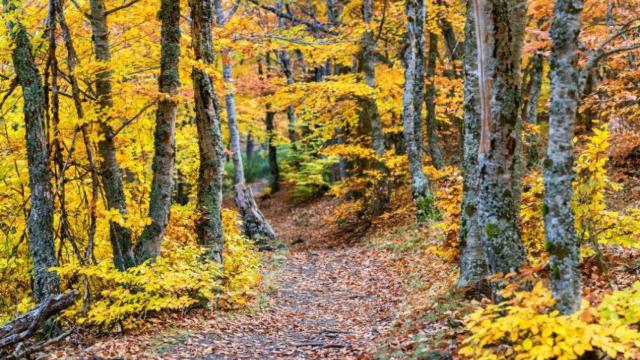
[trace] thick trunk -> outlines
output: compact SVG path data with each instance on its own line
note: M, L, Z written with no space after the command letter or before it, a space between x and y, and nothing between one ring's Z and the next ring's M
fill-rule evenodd
M473 1L469 1L465 29L464 52L464 89L463 152L462 170L464 183L460 216L461 221L459 230L460 242L460 275L457 285L460 287L475 286L488 275L488 269L485 252L480 235L480 231L477 214L478 200L478 176L477 171L480 133L480 106L477 58L477 42L475 34L475 25L473 17Z
M238 127L234 88L233 87L233 68L229 51L223 49L223 77L227 87L227 93L225 97L225 101L234 170L234 189L235 195L234 200L241 217L243 223L242 227L244 235L258 242L265 242L276 237L275 233L268 222L259 209L256 203L251 189L246 185L243 165L242 160L242 152L240 144L240 136ZM217 22L218 26L222 26L226 20L220 1L215 1Z
M39 303L44 301L48 296L59 292L60 280L56 273L49 271L49 267L58 266L54 251L53 218L53 198L51 182L51 172L45 124L45 95L42 85L40 74L36 65L32 51L32 47L26 30L20 23L11 21L7 25L9 33L15 45L12 52L12 58L15 71L18 81L23 91L26 142L31 206L27 223L30 250L33 261L33 298ZM15 7L6 0L2 2L7 13L15 13Z
M109 123L109 113L113 105L112 96L112 72L107 69L99 71L96 75L95 87L99 106L102 114L100 122L101 139L98 143L98 149L101 158L100 171L109 209L117 209L122 215L126 217L126 202L120 168L116 156L115 135L114 130ZM95 56L98 61L107 64L111 59L107 15L104 0L90 0L92 35ZM118 269L123 270L136 264L135 263L131 243L131 231L126 227L122 226L116 222L110 222L110 239L112 244L114 263Z
M371 94L360 101L361 110L360 115L360 130L362 134L371 136L371 146L377 156L381 157L385 155L384 137L381 119L375 98L375 85L376 46L373 31L365 31L361 40L361 49L358 55L359 68L359 72L363 73L365 82L371 89ZM377 180L367 207L369 215L377 215L383 213L388 201L388 188L387 169L383 162L378 160L374 160L369 163L367 167L377 170L380 174L380 179ZM363 18L364 22L370 24L373 19L373 6L371 0L364 0L362 6Z
M403 98L403 132L412 180L412 189L413 199L416 204L420 203L422 198L432 197L430 184L423 171L419 144L416 140L421 132L421 128L415 126L421 124L421 106L416 106L417 103L422 103L423 71L420 63L421 59L417 52L425 52L418 47L425 44L418 38L424 38L424 24L426 8L424 0L407 0L406 5L407 26L406 41L406 49L404 54L405 70L404 76L405 80Z
M557 302L556 307L563 313L568 314L577 311L580 307L580 286L579 255L572 203L572 182L574 177L573 164L573 141L575 126L575 117L579 99L578 82L578 42L583 4L582 0L558 0L555 4L553 20L550 27L552 42L552 53L550 59L551 101L549 113L549 136L546 159L544 163L544 177L545 191L544 195L546 244L550 258L552 291Z
M270 111L270 107L268 104L265 121L267 133L268 151L268 159L270 170L271 175L270 180L270 184L271 192L274 193L280 190L280 173L277 158L277 149L275 145L275 126L274 122L275 112Z
M436 112L435 104L436 96L435 76L436 68L436 64L438 49L437 35L433 33L429 33L429 49L426 76L428 81L425 100L427 111L427 133L429 150L433 165L437 169L442 169L444 166L444 161L438 141L436 129L437 129Z
M520 123L519 110L521 100L519 86L520 57L525 23L526 0L475 0L475 28L478 41L478 55L481 113L481 127L478 166L479 185L478 196L478 217L482 241L486 252L490 274L515 272L526 260L525 250L521 240L519 227L520 199L520 178L518 151L520 144Z
M196 121L199 145L200 165L198 183L197 207L199 214L196 225L196 230L200 244L208 248L208 256L215 261L222 262L222 254L224 242L221 214L224 166L224 149L221 132L219 113L219 105L214 90L214 83L212 78L201 69L193 68L192 73L192 78L194 89ZM213 14L211 1L201 0L190 0L192 25L192 43L196 59L206 64L213 64L212 29L212 22Z
M161 31L161 67L159 81L159 87L160 97L156 114L156 126L154 136L155 153L153 163L153 178L151 188L149 211L151 222L145 227L135 248L136 259L139 264L148 259L154 259L159 255L164 234L169 221L172 198L175 161L175 138L177 103L174 97L178 94L179 85L180 29L180 6L179 1L162 0L159 16L162 22Z

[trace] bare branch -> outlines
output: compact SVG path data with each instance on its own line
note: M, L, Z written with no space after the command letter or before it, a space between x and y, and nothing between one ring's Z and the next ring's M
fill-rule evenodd
M140 1L138 0L132 0L122 5L106 11L105 15L107 16L113 13L118 11L129 7L133 5L138 2Z

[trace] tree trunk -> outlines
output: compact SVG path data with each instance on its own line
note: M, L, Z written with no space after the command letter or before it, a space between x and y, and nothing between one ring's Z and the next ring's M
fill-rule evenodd
M221 132L219 113L219 105L214 90L214 81L205 71L194 67L192 71L192 78L194 90L196 117L196 124L198 133L200 164L198 183L197 207L199 214L196 225L196 230L200 244L208 248L208 256L221 264L224 241L221 215L224 166L224 149ZM214 59L212 41L212 24L213 14L211 1L203 0L190 0L192 27L192 43L196 59L206 64L212 64Z
M270 183L271 192L274 193L280 190L280 173L277 158L277 149L275 145L275 130L274 121L275 113L270 110L270 105L267 105L267 109L265 121L267 133L268 151L268 160L271 174Z
M288 51L284 50L278 50L276 52L286 79L286 86L292 85L295 81L293 74L293 69L291 57ZM296 127L296 120L295 109L293 105L289 105L287 108L288 126L288 136L291 143L294 148L297 140ZM278 23L278 27L282 29L285 28L285 19L279 15L277 18ZM283 12L284 8L283 0L277 0L276 9L281 13Z
M477 214L478 202L478 176L477 172L480 131L480 106L477 56L477 38L476 40L473 6L473 1L469 1L465 29L464 52L464 89L463 152L462 171L464 180L460 217L461 221L459 230L460 242L460 275L457 285L458 287L477 286L488 274L488 267L485 253L481 238Z
M359 72L363 73L365 82L371 89L371 94L360 101L361 110L360 115L360 131L365 135L371 135L371 147L379 158L385 155L384 138L381 119L375 98L375 82L376 46L373 32L369 30L364 32L361 41L361 49L358 55L359 68ZM370 161L369 167L378 171L381 177L374 186L372 198L368 200L367 212L371 215L378 215L383 212L388 202L388 188L387 169L383 162L378 160ZM364 0L362 5L363 19L365 23L370 24L373 19L373 9L372 0Z
M442 169L444 166L444 161L440 147L438 144L437 132L436 131L437 127L435 101L436 97L435 75L436 69L436 63L438 50L437 35L430 32L429 35L429 49L426 75L428 81L425 101L427 109L427 133L429 150L433 165L437 169Z
M275 239L276 235L268 222L257 206L251 189L246 185L242 157L236 110L235 95L233 85L232 61L228 50L223 50L222 58L223 62L223 77L227 87L227 93L225 97L225 101L234 170L234 189L235 195L234 200L242 220L242 227L244 235L254 240L259 243L264 243L268 240ZM223 26L228 19L226 19L220 1L215 1L214 5L216 9L217 22L218 26Z
M580 286L579 255L572 203L572 182L574 178L573 161L573 140L575 128L575 117L579 99L578 82L578 45L583 4L582 0L557 0L555 4L554 15L550 28L552 43L552 53L550 59L551 99L549 125L549 136L546 159L544 163L544 177L545 191L544 195L546 244L550 257L552 291L559 311L565 314L573 313L580 308Z
M9 34L15 45L12 51L12 58L15 72L23 92L25 125L26 129L25 135L26 141L31 206L27 223L30 250L33 261L33 297L37 303L43 302L48 296L59 292L60 282L58 275L48 269L58 265L55 255L54 248L53 210L54 210L47 136L45 128L45 95L42 85L41 78L32 53L32 48L27 31L19 22L9 21L7 25ZM3 0L4 10L8 13L15 13L15 5L10 4L8 0Z
M505 274L516 271L526 260L525 250L520 237L519 223L520 203L520 177L518 151L520 146L520 119L519 115L520 101L520 58L525 20L526 0L475 0L474 6L476 36L478 40L478 66L481 112L481 127L478 166L479 185L478 196L478 217L482 241L485 249L490 273L494 274L501 273Z
M116 157L115 136L114 130L109 123L109 114L113 105L112 96L112 73L108 68L97 72L95 81L96 95L101 113L100 124L101 138L98 144L98 150L101 157L100 171L109 209L116 209L125 217L127 213L121 171ZM106 66L111 60L109 37L109 31L107 23L107 15L104 0L90 0L92 35L95 57L100 62L104 62ZM113 221L110 225L110 237L113 250L114 264L120 271L135 265L131 241L131 230Z
M251 132L250 131L247 135L246 146L246 151L245 149L246 157L246 162L248 167L251 168L253 165L253 157L255 149L255 143Z
M538 124L538 105L541 92L543 72L543 63L544 59L543 55L536 53L531 60L531 72L528 87L528 97L526 105L523 112L523 120L531 124ZM532 135L528 142L533 143L533 146L529 147L527 154L527 164L530 166L536 163L539 157L537 144L540 140L537 136Z
M422 89L424 85L423 68L420 64L419 48L420 44L424 45L424 41L420 41L419 38L424 38L424 26L426 7L424 0L407 0L405 9L407 18L406 49L404 54L405 70L404 76L405 80L403 96L403 132L412 180L412 191L414 203L419 204L425 197L432 197L431 188L429 181L423 171L420 153L420 143L415 140L420 137L421 128L416 126L422 123L415 118L421 118Z
M179 86L180 29L180 1L162 0L159 16L162 22L161 31L161 66L159 80L159 88L160 96L156 113L156 126L154 136L155 153L153 163L153 177L150 196L149 215L152 222L145 227L135 248L136 262L141 263L148 259L154 259L160 254L162 241L169 220L172 200L175 159L175 140L177 101L174 97L178 94Z

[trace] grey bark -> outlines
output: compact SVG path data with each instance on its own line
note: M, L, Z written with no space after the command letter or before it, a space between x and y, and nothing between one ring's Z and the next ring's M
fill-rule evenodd
M233 87L233 67L231 58L228 50L223 50L223 76L224 80L227 85L227 93L225 97L225 102L232 156L234 167L234 200L242 220L242 227L244 235L259 242L276 238L275 233L257 205L250 187L246 185L242 157L236 110L235 95ZM218 26L223 26L228 19L224 17L224 12L220 1L214 1Z
M102 116L100 123L101 139L98 143L98 149L101 159L99 166L108 206L109 209L116 209L125 217L127 213L121 170L116 157L115 134L114 130L109 123L109 119ZM107 63L111 60L109 33L107 21L107 13L104 0L90 0L90 14L92 30L92 39L96 60ZM110 222L110 239L112 244L114 264L120 271L135 265L135 261L132 249L130 229L115 222ZM95 89L98 104L101 110L108 113L113 106L112 93L112 73L109 69L100 71L96 74Z
M202 70L193 67L192 76L194 90L196 117L196 123L198 135L200 163L198 184L197 207L199 214L196 224L196 230L200 244L208 248L208 257L221 263L224 241L224 237L221 216L224 167L224 150L219 113L219 106L214 89L214 83L212 78ZM213 15L212 2L205 0L190 0L192 27L192 43L196 59L206 64L212 64L214 60L212 37L212 25Z
M360 112L360 130L363 134L371 136L371 147L378 156L383 156L385 152L384 139L382 124L379 112L374 96L375 85L376 46L373 31L364 31L361 41L361 49L358 55L359 72L363 73L365 82L371 89L371 95L360 100L361 111ZM371 202L368 207L368 212L372 215L377 215L383 212L388 201L388 186L387 171L383 162L379 161L374 161L368 166L377 170L382 173L382 178L373 191L373 198L369 199ZM363 21L369 24L373 21L373 7L372 0L364 0L362 5Z
M531 66L528 86L527 87L527 99L526 106L523 107L523 122L525 121L531 124L538 124L538 106L541 92L543 72L543 64L544 58L542 54L536 53L531 60ZM539 153L537 145L540 139L535 135L530 135L528 141L529 142L534 144L527 149L527 164L530 166L538 162L539 158Z
M478 66L481 112L481 127L478 166L479 187L478 192L478 218L481 236L487 257L488 268L491 274L515 272L527 260L519 229L520 197L520 174L518 153L520 145L520 122L519 111L521 99L520 84L520 60L525 20L526 0L474 0L475 28L478 41Z
M426 6L424 0L407 0L405 9L407 18L406 33L406 48L404 55L405 71L404 75L405 79L403 97L403 132L412 180L412 191L414 202L418 203L421 198L432 196L430 183L423 171L420 153L420 144L416 141L422 129L415 124L421 124L421 106L415 104L422 104L423 71L418 54L420 45L424 46L424 41L417 40L424 37L424 25Z
M531 124L538 124L538 107L542 84L544 55L537 53L531 58L531 70L528 88L528 97L524 114L523 120Z
M180 86L179 73L180 41L180 1L162 0L159 15L161 22L161 67L158 83L160 95L156 112L156 124L154 136L154 144L155 150L152 168L153 174L150 197L149 214L151 221L144 229L135 247L136 262L141 263L149 259L154 259L160 254L163 237L169 221L174 183L175 151L175 141L177 102L173 97L177 95Z
M582 0L556 0L554 14L550 29L552 41L552 53L550 59L551 101L549 112L549 136L546 159L544 163L544 212L546 245L550 258L552 292L556 301L556 307L564 314L571 314L580 308L580 287L579 254L572 204L572 182L574 178L573 161L573 140L575 128L575 120L579 99L578 79L579 75L578 60L578 45L583 4Z
M29 37L23 25L18 22L11 21L7 23L8 33L15 45L12 51L12 58L15 72L23 92L23 107L26 131L25 136L27 151L27 161L31 194L31 206L27 222L27 229L29 237L29 245L33 263L33 296L36 302L42 303L48 296L59 292L60 280L56 273L48 269L58 265L54 252L53 215L54 208L51 181L51 172L47 136L45 128L45 95L42 84L41 77L35 62ZM15 13L15 5L6 0L2 2L6 13Z
M462 163L463 187L459 234L460 244L460 276L457 283L458 287L476 286L488 275L488 268L486 256L480 235L480 231L477 214L478 202L478 176L477 172L480 132L480 106L477 57L477 42L475 32L475 25L473 13L473 1L469 1L465 26L464 53L464 80L463 159Z
M427 87L425 100L427 111L427 133L428 147L433 164L436 169L442 169L444 166L444 161L440 147L438 143L436 113L436 106L435 102L436 96L436 88L434 80L436 69L436 64L438 49L437 35L433 33L429 33L429 50L427 62L427 69L426 73L427 79Z

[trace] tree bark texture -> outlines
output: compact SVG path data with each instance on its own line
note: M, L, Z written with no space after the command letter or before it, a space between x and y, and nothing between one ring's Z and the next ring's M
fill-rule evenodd
M405 9L407 18L406 49L404 54L405 70L404 76L405 80L403 96L403 132L412 180L412 190L413 198L416 203L422 198L431 195L431 187L429 181L423 171L420 153L421 144L415 140L420 137L421 129L415 125L421 123L420 119L416 122L416 118L421 118L422 88L424 84L424 76L418 54L420 44L424 45L424 41L419 41L418 38L424 38L424 24L426 8L424 0L407 0Z
M438 143L436 113L436 106L435 102L436 98L435 74L436 70L436 63L438 52L438 48L437 35L433 33L429 33L429 50L427 62L427 70L426 74L428 83L427 84L426 97L425 99L427 111L427 130L428 146L433 165L437 169L442 169L444 166L444 161L440 147Z
M208 248L208 254L211 259L221 263L224 241L221 214L224 167L224 150L219 113L219 105L214 90L213 80L206 72L193 67L192 77L195 101L196 123L198 135L200 162L198 184L197 207L199 215L196 225L196 230L200 244ZM212 40L212 31L213 9L211 1L203 0L190 0L192 27L192 43L196 59L206 64L212 64L214 59Z
M154 259L160 254L162 241L167 226L169 221L174 183L175 151L175 139L177 104L175 97L178 93L180 83L179 83L180 31L180 1L162 0L159 16L162 22L161 31L161 66L159 80L159 88L160 96L156 113L156 124L154 136L155 151L152 168L153 174L150 197L149 216L152 222L145 227L135 248L136 261L140 263L148 259Z
M576 112L579 100L578 78L579 74L578 61L578 45L583 4L582 0L556 0L554 10L554 15L550 28L552 43L552 53L550 59L551 101L549 113L549 136L546 159L544 163L544 212L546 245L550 258L552 292L557 302L556 307L564 314L572 313L580 309L580 286L579 255L572 203L572 182L574 178L573 161L573 142Z
M381 119L374 95L375 93L375 81L376 47L373 31L364 31L361 41L361 49L358 55L359 68L359 72L363 73L365 82L371 89L371 95L360 100L361 109L360 114L360 131L365 135L371 135L371 146L377 156L381 157L385 155L384 137ZM383 212L388 202L388 186L387 171L386 167L382 161L374 160L367 166L377 170L381 173L381 178L375 186L372 197L369 201L368 212L371 215L377 215ZM371 23L373 20L373 7L372 0L364 0L362 6L363 19L365 23Z
M113 107L112 92L112 71L105 69L97 73L95 84L97 101L101 111L100 128L102 137L98 144L98 150L101 158L100 171L109 209L116 209L125 217L127 213L126 202L121 172L116 156L115 133L109 122L109 113ZM90 0L92 39L96 59L106 65L111 61L111 57L109 37L109 30L107 22L107 13L104 0ZM110 239L112 244L114 264L120 271L135 265L135 261L132 249L131 230L113 221L110 224Z
M526 260L525 250L520 237L519 223L520 203L520 177L518 152L520 140L520 122L519 111L521 100L520 83L520 59L525 21L526 0L474 0L475 27L478 44L478 70L481 110L481 128L478 165L479 186L478 191L478 218L482 240L486 253L490 273L494 274L501 273L505 274L516 271Z
M29 237L29 245L33 263L33 296L36 302L41 303L50 295L59 293L60 281L56 273L48 269L58 265L54 250L53 212L54 208L51 180L52 174L49 159L48 141L45 126L45 93L43 89L41 77L34 59L31 43L26 29L18 22L7 22L8 32L15 45L12 52L12 58L15 72L19 83L22 88L24 104L23 109L26 129L25 134L31 205L27 222L27 229ZM15 5L3 0L4 10L8 13L15 13Z
M477 56L477 41L475 33L475 26L473 12L473 1L469 1L465 26L464 53L464 81L463 158L462 162L463 184L463 190L459 232L460 240L460 275L457 285L459 287L475 286L488 275L488 268L485 251L482 242L478 220L478 176L477 172L480 132L480 106Z

